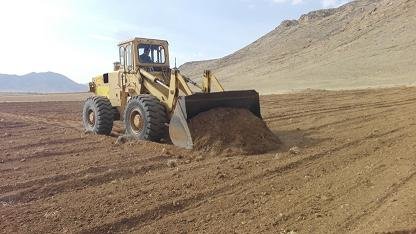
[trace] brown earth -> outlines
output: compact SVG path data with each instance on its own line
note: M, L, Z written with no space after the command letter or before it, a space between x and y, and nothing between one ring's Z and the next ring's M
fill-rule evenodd
M52 100L57 101L83 101L88 97L92 94L87 92L83 93L62 93L48 94L44 94L38 93L40 94L22 93L12 93L0 92L0 102L43 102Z
M280 149L262 155L222 157L213 155L197 154L168 145L145 142L131 142L115 146L116 137L122 132L119 123L111 136L85 135L81 125L81 102L0 103L0 233L57 233L68 232L91 233L125 232L142 233L257 233L288 233L292 231L299 233L363 233L409 231L416 228L416 88L393 88L373 90L338 91L311 91L294 94L261 96L262 114L266 123L283 143ZM295 145L298 149L289 151Z
M231 156L234 155L248 155L264 153L273 150L278 149L281 143L277 136L271 131L263 121L248 110L244 109L224 108L215 108L199 114L190 120L189 126L193 140L194 147L194 151L215 155Z
M226 89L242 89L253 88L264 94L278 93L309 88L316 89L360 89L368 87L383 87L397 85L410 85L415 84L416 68L416 0L356 0L338 8L315 11L302 15L298 20L288 20L283 22L275 29L247 46L231 54L221 58L205 61L188 62L180 67L181 72L192 78L201 78L203 70L211 69L221 81Z

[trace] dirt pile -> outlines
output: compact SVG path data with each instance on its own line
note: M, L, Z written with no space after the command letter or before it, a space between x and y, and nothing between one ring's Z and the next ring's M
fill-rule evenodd
M273 134L263 121L246 109L224 108L216 108L209 111L201 113L190 120L189 124L194 143L194 150L217 155L219 154L228 156L235 155L246 155L264 153L278 148L281 142L277 136Z

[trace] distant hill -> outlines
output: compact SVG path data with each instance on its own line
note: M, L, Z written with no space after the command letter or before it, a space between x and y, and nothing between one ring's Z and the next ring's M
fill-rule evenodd
M271 93L309 88L318 89L344 89L416 84L416 0L356 0L338 8L314 11L302 16L297 20L288 20L283 22L276 28L253 43L230 55L217 59L205 61L190 62L179 67L182 73L193 78L200 77L204 69L210 69L220 78L226 89L243 89L254 88L263 93Z
M5 92L46 93L61 93L80 92L84 92L88 91L87 85L79 84L65 76L57 73L49 72L44 72L42 73L30 73L22 76L14 75L0 74L0 92Z

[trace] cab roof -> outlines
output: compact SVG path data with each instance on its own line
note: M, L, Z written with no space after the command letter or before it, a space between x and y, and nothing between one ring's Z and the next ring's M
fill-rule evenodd
M157 43L163 44L167 44L168 46L168 41L164 40L157 39L145 38L136 37L125 41L120 42L118 45L119 46L132 42L142 42L152 44L159 44Z

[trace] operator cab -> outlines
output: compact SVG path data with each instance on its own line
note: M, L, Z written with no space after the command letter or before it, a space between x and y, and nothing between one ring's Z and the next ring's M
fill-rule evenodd
M170 68L169 63L168 42L163 40L152 39L138 38L134 38L134 39L120 43L119 46L120 68L126 70L128 73L137 71L139 67L149 71L165 71Z

